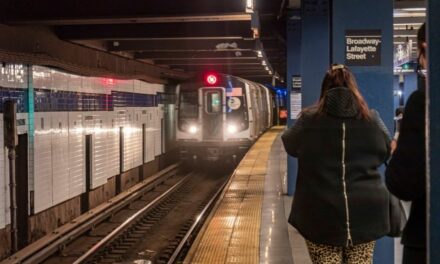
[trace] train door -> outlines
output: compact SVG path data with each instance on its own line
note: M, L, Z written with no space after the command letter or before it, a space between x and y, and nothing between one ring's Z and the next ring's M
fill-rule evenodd
M203 140L223 140L223 126L224 114L225 96L224 89L220 88L200 88L202 109L202 124Z

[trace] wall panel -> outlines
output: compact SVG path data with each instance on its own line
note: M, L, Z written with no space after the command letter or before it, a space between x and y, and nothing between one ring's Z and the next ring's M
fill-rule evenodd
M145 145L146 143L145 149L146 153L145 158L145 162L149 162L155 159L155 138L154 117L154 112L152 108L146 110L147 116L147 120L145 137Z
M35 152L34 175L34 207L35 213L40 212L52 206L53 190L52 163L51 136L51 113L35 113L35 141L34 145L35 147L34 154Z
M72 198L80 194L85 191L85 137L83 131L83 114L80 112L69 112L68 115L69 122L68 151L68 160L69 182L69 198Z
M56 113L52 113L52 173L53 180L52 181L54 186L53 191L53 204L57 204L69 199L69 161L68 157L69 155L68 148L69 144L68 123L68 112L58 112Z
M3 121L3 114L0 114L0 168L0 229L4 228L5 227L6 219L6 209L8 205L6 203L6 190L7 192L6 180L7 174L5 166L6 161L5 157L4 144Z
M120 121L117 112L109 112L107 117L108 121L107 144L107 167L108 169L107 174L107 178L110 178L120 173L120 130L119 125Z
M154 118L154 131L155 151L155 156L157 156L162 154L161 132L162 114L162 110L158 107L156 107L153 114Z
M142 154L142 112L141 108L138 108L133 111L134 116L132 124L133 124L133 167L137 167L143 165Z
M85 112L83 118L85 133L85 135L92 135L92 146L91 185L92 190L97 187L106 183L107 179L107 159L106 155L107 145L107 135L105 129L105 112Z
M126 125L125 125L123 130L124 136L124 147L123 151L124 155L123 164L124 164L123 169L123 171L127 171L133 168L134 168L134 166L133 161L134 161L136 138L135 139L136 131L136 127L134 119L134 110L130 108L129 107L126 111L125 109L126 117Z

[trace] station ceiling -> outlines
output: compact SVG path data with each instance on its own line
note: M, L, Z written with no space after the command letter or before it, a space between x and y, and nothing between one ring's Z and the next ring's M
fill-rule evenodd
M395 0L394 5L394 44L400 44L413 43L412 48L412 56L414 60L417 56L417 32L421 25L425 22L426 18L426 1L422 0Z
M89 1L67 0L1 0L0 5L0 22L9 28L0 27L0 33L5 40L0 43L0 59L7 58L10 54L2 55L1 51L6 49L17 50L16 57L22 58L24 53L31 52L34 58L22 61L38 64L46 62L50 66L56 66L82 74L110 75L115 72L123 72L119 77L142 79L152 81L189 78L194 72L207 71L216 71L231 74L262 83L271 83L274 78L280 83L286 73L286 57L285 14L286 8L300 8L300 0L223 0L219 1L203 0L95 0ZM394 25L394 43L416 43L417 30L425 19L425 0L395 0ZM417 46L413 45L414 58ZM64 65L61 60L71 60ZM87 52L81 51L84 47L88 48ZM10 29L23 29L23 32ZM150 73L152 78L144 77ZM44 59L38 58L45 55Z
M2 0L0 6L0 16L6 25L16 27L28 26L46 28L62 40L91 48L97 50L178 73L189 73L211 70L235 75L263 83L270 83L274 77L280 81L286 70L285 23L283 13L288 4L286 0L224 0L218 1L196 0L156 0L152 1L138 0L98 0L88 1L66 0L41 0L37 1L21 0ZM182 74L176 74L180 79Z

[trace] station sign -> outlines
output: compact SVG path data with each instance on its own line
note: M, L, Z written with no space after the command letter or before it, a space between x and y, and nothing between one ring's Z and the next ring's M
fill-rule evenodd
M407 43L395 44L394 47L394 67L397 67L402 65L411 61L412 44L412 40Z
M301 76L297 75L293 75L292 78L292 87L290 95L290 117L292 120L297 119L302 109L302 95L301 91L302 87L302 80Z
M381 30L346 30L345 37L345 52L345 64L348 66L377 66L381 65L381 57L382 35Z

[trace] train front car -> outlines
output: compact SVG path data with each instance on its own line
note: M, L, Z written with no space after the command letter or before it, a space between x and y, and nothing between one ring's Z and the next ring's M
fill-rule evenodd
M177 119L177 139L180 146L180 158L189 166L204 164L208 161L217 163L221 161L228 162L233 164L238 162L260 133L255 131L255 117L250 109L252 105L251 83L232 76L212 73L204 75L199 81L186 82L180 85L178 90Z

